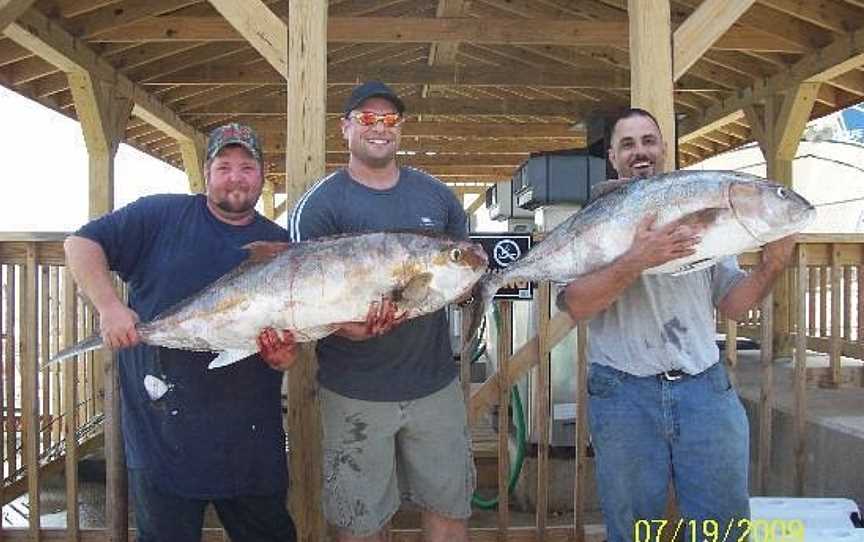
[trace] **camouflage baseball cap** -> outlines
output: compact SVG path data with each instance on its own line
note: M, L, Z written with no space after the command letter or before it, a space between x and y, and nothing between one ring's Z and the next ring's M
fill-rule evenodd
M249 126L237 123L231 123L217 127L211 131L208 139L206 159L209 161L216 157L220 151L228 145L237 144L245 148L252 156L256 160L261 161L263 157L259 138L255 131Z

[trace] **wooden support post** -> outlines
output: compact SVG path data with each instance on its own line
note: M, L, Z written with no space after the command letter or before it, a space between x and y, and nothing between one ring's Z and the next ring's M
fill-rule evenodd
M764 106L754 106L745 108L744 113L766 159L768 178L792 188L794 184L792 165L804 127L809 119L812 108L820 86L819 82L806 82L789 89L783 95L777 94L767 98ZM774 327L773 340L775 357L788 359L791 355L791 323L793 318L790 273L786 270L778 279L774 287Z
M90 196L89 214L91 218L96 218L113 210L114 196L114 157L125 131L125 127L132 110L132 101L127 97L119 95L113 82L100 80L87 73L75 72L67 74L75 105L75 110L82 128L89 159Z
M40 541L40 492L39 483L40 473L39 468L40 414L38 391L38 353L37 349L38 337L37 331L38 325L38 281L35 243L26 243L26 258L21 277L20 338L19 370L22 381L21 397L24 458L26 469L29 513L29 538L36 542Z
M263 184L261 197L262 209L262 214L267 218L274 221L276 217L275 212L275 191L273 182L270 180L265 180Z
M37 359L36 367L41 367L50 357L50 301L49 297L51 291L49 266L43 264L39 271L40 278L39 295L39 311L41 324L39 328L39 355ZM43 368L40 375L41 381L41 415L43 420L40 424L42 436L41 441L40 453L47 451L51 447L52 440L51 423L52 419L51 406L51 367Z
M545 540L548 515L549 453L550 427L549 420L550 411L550 352L552 347L547 340L550 317L550 304L551 286L549 282L543 282L539 285L536 301L538 329L537 336L539 340L537 344L539 363L535 373L534 384L533 432L537 439L537 494L535 510L536 538L538 542Z
M5 377L5 420L6 428L5 439L7 468L9 473L15 472L18 467L17 435L18 429L16 425L16 369L15 365L16 353L16 323L18 316L16 297L16 282L17 266L11 264L6 266L7 271L6 282L6 362L4 367Z
M831 385L835 387L839 386L841 378L841 360L842 348L841 325L841 290L842 268L839 245L833 243L829 245L830 251L831 275L830 285L831 301L829 357L831 378L830 379Z
M293 0L289 4L287 116L286 137L286 189L288 202L294 204L305 189L325 173L327 30L327 3L316 0ZM298 540L305 542L324 540L325 527L320 505L322 474L321 432L316 380L317 364L313 347L302 348L300 360L289 373L289 428L292 442L291 465L293 488L291 495L291 509L297 525Z
M0 0L0 35L2 35L3 30L13 22L31 6L35 3L35 0Z
M805 496L804 490L806 481L807 449L806 445L807 437L807 389L806 384L807 338L805 333L798 333L795 340L794 367L793 375L794 381L794 394L793 398L794 410L794 427L795 443L794 447L795 469L794 475L796 492L796 496ZM797 264L799 271L797 289L802 292L807 287L806 278L807 258L806 245L799 243L797 247ZM799 329L804 329L806 322L806 314L803 302L799 307L797 316Z
M588 354L588 327L585 321L576 323L577 332L576 373L577 407L575 441L576 458L575 463L574 490L574 532L576 542L585 542L585 509L588 463L588 458L586 454L588 445L587 390Z
M509 432L510 418L508 414L509 409L512 384L503 377L499 390L498 421L498 540L507 541L507 532L510 526L509 501L509 475L510 471L509 452ZM512 333L512 301L508 300L499 301L498 307L500 324L498 330L496 347L498 371L499 375L506 375L512 351L513 340Z
M60 351L61 339L61 332L63 325L61 318L62 311L61 292L60 288L61 282L61 267L51 266L51 295L51 345L50 352L52 356ZM61 364L56 364L51 368L52 388L52 412L55 417L52 429L53 443L61 442L63 415L63 410L61 405L62 395Z
M860 346L864 347L864 265L858 265L857 268L857 313L858 317L857 340Z
M80 524L78 506L78 443L76 433L78 428L77 387L78 358L77 356L61 364L64 391L62 410L64 417L65 463L66 500L67 509L66 526L69 541L74 542L78 541ZM77 309L76 286L71 272L67 266L64 270L63 298L64 332L64 346L69 347L77 342Z
M725 319L726 332L725 343L725 362L731 378L734 384L737 384L737 375L735 371L737 369L738 361L737 341L738 333L738 323L730 319Z
M667 169L670 169L675 153L676 137L673 94L672 39L669 0L628 0L629 28L629 43L631 74L631 105L651 112L659 122L661 133L667 144Z
M760 352L761 370L761 393L759 407L759 419L757 461L757 495L768 495L768 485L771 463L772 423L774 394L773 383L773 359L772 342L773 328L772 324L773 316L773 302L772 295L770 292L762 302L761 309L761 348Z
M204 193L206 188L204 165L206 148L206 141L202 138L196 138L192 139L179 139L178 142L180 149L185 171L187 175L189 186L190 193Z
M8 352L3 346L4 340L6 333L3 323L5 312L5 307L7 292L6 284L4 280L4 271L11 266L4 265L0 261L0 469L5 469L0 472L0 503L6 502L6 479L5 472L6 452L5 445L8 428L8 421L10 418L10 412L5 405L4 378L4 367L10 363L13 363L8 356ZM3 538L3 530L2 521L0 521L0 542Z
M92 219L114 210L114 158L125 129L133 104L130 98L119 94L115 81L103 81L88 73L76 71L68 74L69 81L79 121L82 126L90 163L90 193L89 214ZM94 364L104 370L105 395L105 407L106 501L113 504L106 508L106 535L109 542L122 542L128 539L128 499L126 471L120 420L120 404L119 375L115 356L103 351L95 353L96 362L90 365L89 379L94 378ZM95 394L88 398L91 402L96 400Z

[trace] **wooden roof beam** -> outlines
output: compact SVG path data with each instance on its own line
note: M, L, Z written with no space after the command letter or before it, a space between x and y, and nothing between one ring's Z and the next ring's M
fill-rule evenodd
M459 46L459 41L432 42L429 49L428 62L429 66L441 65L446 66L451 66L455 64ZM463 15L467 5L465 0L438 0L436 11L436 17L440 18L451 17L458 17ZM429 84L424 84L420 95L424 98L428 96Z
M0 0L0 33L21 15L27 11L36 0Z
M759 3L778 11L808 22L819 27L838 33L843 34L860 27L863 19L861 10L853 7L842 1L830 0L811 1L789 0L759 0Z
M402 138L409 139L414 137L431 138L446 138L465 137L485 139L496 138L509 140L547 138L568 139L584 139L585 134L584 130L573 129L572 124L559 122L549 123L535 122L527 123L509 122L503 123L481 122L418 122L409 117L408 121L402 127ZM260 117L238 116L233 118L237 121L251 125L263 135L285 133L285 120L274 117ZM201 130L206 131L225 121L220 119L210 122L210 117L194 118L196 122L201 121ZM340 134L339 120L331 117L327 122L327 133Z
M440 154L471 154L514 155L521 156L534 152L580 148L585 146L585 138L571 139L495 139L430 139L426 138L418 139L403 137L400 146L400 156L409 153L419 155L429 152ZM285 133L263 133L259 132L263 143L263 150L269 153L285 151ZM326 152L347 152L345 142L338 133L329 133L326 142Z
M328 71L328 85L340 85L353 86L358 81L376 79L392 84L464 85L481 87L526 86L556 88L578 88L629 89L629 76L623 72L603 73L596 70L579 69L567 70L536 68L527 68L514 73L509 73L499 68L484 68L458 66L398 65L388 64L384 65L342 66L331 67ZM268 66L259 64L250 66L243 66L233 63L206 67L206 70L189 69L158 77L144 83L148 86L203 85L247 85L252 84L285 85L284 79ZM705 90L721 90L716 86L704 85L700 88L690 86L684 91Z
M748 10L755 0L706 0L673 33L673 79L677 80L692 67L739 18L744 12Z
M331 17L328 24L327 37L329 43L405 43L464 42L488 44L523 44L573 46L606 46L628 48L628 24L625 20L616 22L550 19L532 19L529 26L524 18L501 18L481 19L466 17L441 18L382 17ZM145 18L117 28L104 31L91 38L92 42L176 41L243 41L243 36L221 17L195 17L163 16ZM792 42L778 39L776 35L754 27L732 27L713 44L713 48L721 50L742 50L802 53L808 49ZM538 26L544 29L541 33L535 30Z
M597 111L602 107L596 103L584 101L580 102L560 100L532 100L511 98L503 99L462 99L430 98L426 99L409 98L405 100L407 115L465 115L488 116L524 116L580 118L585 114ZM285 114L285 97L276 93L275 95L253 96L243 99L231 99L186 111L191 115L206 116L258 115L265 116L280 116ZM327 114L338 114L342 112L342 102L330 99L327 105ZM606 104L610 111L619 109L623 104Z
M826 82L864 65L864 29L841 37L822 49L807 55L793 65L786 71L758 82L749 88L739 92L736 96L726 99L722 103L707 109L703 115L689 119L681 125L681 140L686 141L705 133L708 128L713 129L726 122L730 122L742 116L742 110L759 103L777 93L797 88L803 82Z
M245 38L278 73L287 77L288 69L288 29L286 24L278 17L260 0L209 0L209 2L241 36Z

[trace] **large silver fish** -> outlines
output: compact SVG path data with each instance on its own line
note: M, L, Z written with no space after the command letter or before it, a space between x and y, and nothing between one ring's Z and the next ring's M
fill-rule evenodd
M219 356L210 364L211 368L227 365L257 352L256 338L264 327L291 331L298 342L317 340L334 332L340 323L365 320L371 302L379 300L386 295L397 305L397 315L405 314L408 319L436 311L468 293L487 269L487 256L479 245L442 236L417 233L369 233L325 238L290 245L288 249L268 262L243 264L193 296L147 323L138 324L137 330L144 343L187 350L219 352ZM95 336L58 353L49 363L104 346L101 337Z
M729 171L678 171L620 184L574 214L550 232L523 258L499 273L486 277L477 285L471 315L471 336L476 332L483 315L495 292L502 286L516 282L549 280L566 283L609 264L630 248L638 225L647 215L656 214L655 228L676 221L699 224L704 228L695 254L646 270L648 274L667 273L680 274L711 266L720 258L739 254L802 230L815 217L815 210L809 202L790 189L749 174Z

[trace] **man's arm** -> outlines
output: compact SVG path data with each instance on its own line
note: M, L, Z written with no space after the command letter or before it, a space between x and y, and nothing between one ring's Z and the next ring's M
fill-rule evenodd
M790 261L795 244L793 235L765 245L763 249L763 258L761 263L735 285L721 300L717 307L728 319L739 320L746 312L767 295L779 275Z
M575 321L585 320L606 309L646 270L672 260L692 255L700 239L698 229L675 222L656 229L652 228L657 216L652 215L643 219L637 227L633 242L628 250L613 262L597 270L582 276L568 284L558 299L559 308L564 308Z
M99 244L89 239L73 235L66 239L64 246L67 264L76 282L96 308L100 316L100 331L105 345L113 349L123 348L137 344L141 340L134 326L139 320L138 315L126 306L119 297L114 287L105 253Z

